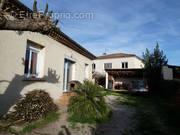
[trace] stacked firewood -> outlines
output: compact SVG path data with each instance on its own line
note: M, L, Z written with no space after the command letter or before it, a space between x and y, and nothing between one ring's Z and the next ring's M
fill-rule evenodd
M27 93L25 97L20 99L15 105L14 110L15 108L15 111L5 115L4 117L7 121L11 121L12 122L21 120L26 122L30 122L41 119L42 118L46 117L49 113L57 111L58 108L56 104L54 104L52 99L47 92L46 92L42 90L35 90L28 93Z

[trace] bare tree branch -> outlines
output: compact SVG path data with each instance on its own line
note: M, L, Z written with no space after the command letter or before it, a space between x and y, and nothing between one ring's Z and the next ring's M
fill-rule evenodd
M57 25L59 21L57 18L55 21L52 22L56 25Z
M53 11L50 11L48 14L48 18L47 16L41 17L37 17L39 16L32 18L18 19L12 20L8 19L4 13L2 12L0 12L0 30L11 30L26 31L39 32L43 34L47 34L52 31L60 32L60 29L57 27L56 26L58 22L58 20L56 20L52 22L51 19ZM34 0L34 5L33 13L40 14L38 13L37 12L37 0ZM47 14L48 10L48 4L46 4L45 15ZM0 6L2 7L5 1L6 0L2 0L1 4Z
M43 34L47 34L48 33L52 30L60 31L59 28L57 28L55 24L54 24L50 21L46 19L39 18L31 19L30 18L22 20L7 20L4 16L0 14L0 29L3 30L13 30L26 31L39 32Z
M2 12L4 4L5 4L6 0L1 0L0 5L0 12Z
M37 0L34 0L33 9L33 13L37 13Z
M48 14L48 15L47 19L51 19L53 11L50 11Z
M46 6L44 14L45 18L47 16L48 8L48 4L46 2Z

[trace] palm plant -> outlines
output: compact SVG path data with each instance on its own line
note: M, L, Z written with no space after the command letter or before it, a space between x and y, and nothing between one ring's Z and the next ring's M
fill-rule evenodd
M70 104L68 110L70 117L71 118L75 120L81 121L96 121L108 116L110 111L109 107L108 106L105 101L103 94L103 88L91 82L86 80L85 82L84 80L84 84L79 85L77 89L74 90L77 94L73 97L70 99Z

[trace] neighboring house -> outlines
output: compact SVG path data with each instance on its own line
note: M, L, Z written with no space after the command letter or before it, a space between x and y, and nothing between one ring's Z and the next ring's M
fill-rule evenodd
M168 65L166 65L162 67L162 76L164 80L167 80L180 79L180 66Z
M142 60L138 57L136 55L132 54L116 53L118 54L105 54L102 56L96 57L98 58L93 61L93 70L97 72L104 73L105 73L105 69L140 69L144 68L144 64Z
M167 64L166 66L162 66L162 72L161 70L162 74L161 72L162 76L162 79L165 80L173 80L173 69L169 67L168 66Z
M140 58L133 54L130 54L118 53L116 54L107 54L109 55L104 54L103 56L96 57L98 58L93 61L93 65L92 67L94 72L97 73L106 74L106 88L113 89L115 89L117 84L122 84L122 83L134 78L139 79L143 79L143 72L144 64L142 60Z
M92 80L92 65L93 61L96 57L62 32L60 34L53 31L47 35L45 35L35 32L23 31L5 30L1 30L0 33L0 97L0 113L6 112L14 103L19 97L24 95L29 91L36 89L42 89L48 92L53 99L56 100L60 97L63 92L67 92L67 86L69 81L74 80L81 82L85 79ZM32 11L18 1L11 0L8 6L15 8L7 8L8 12L14 10L15 13L18 9ZM9 15L9 17L13 17Z

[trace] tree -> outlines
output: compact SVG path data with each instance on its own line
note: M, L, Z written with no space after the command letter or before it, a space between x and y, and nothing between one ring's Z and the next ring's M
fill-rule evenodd
M157 43L157 44L152 53L151 53L147 48L145 53L143 53L143 58L145 65L145 75L148 81L150 90L152 91L155 90L158 85L160 80L161 80L161 70L163 65L167 65L168 61L162 50L160 50L158 42Z
M39 32L43 34L47 34L52 31L57 31L55 32L60 33L60 29L57 27L56 26L58 22L58 20L56 20L52 21L51 18L53 11L50 11L47 16L48 8L48 4L46 4L46 8L44 14L41 14L37 9L37 0L34 0L33 10L31 14L31 17L26 17L23 19L14 18L16 19L14 20L12 20L7 17L5 11L4 13L3 8L6 2L9 2L6 0L1 0L0 5L0 30L13 30L26 31Z

